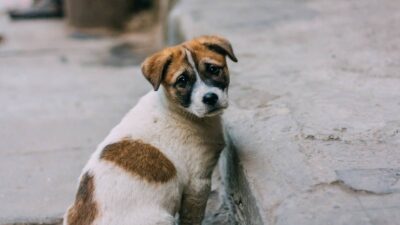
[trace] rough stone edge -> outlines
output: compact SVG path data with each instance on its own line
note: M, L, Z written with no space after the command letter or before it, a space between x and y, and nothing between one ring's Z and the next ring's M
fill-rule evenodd
M236 148L233 144L229 136L229 132L226 130L226 139L228 143L226 149L222 152L220 161L219 162L219 170L222 177L225 194L224 199L227 201L235 221L239 224L254 225L263 225L262 217L255 197L253 194L239 159Z
M223 183L224 193L222 193L224 201L226 201L228 206L230 207L231 215L230 221L234 224L257 225L263 225L264 223L256 200L251 190L250 186L240 162L236 148L230 138L228 130L226 133L226 139L228 143L226 148L222 153L219 162L219 171L221 175ZM165 31L166 43L169 45L175 45L196 36L192 33L190 29L186 29L184 27L193 28L194 24L190 17L185 17L182 13L183 9L183 5L182 1L173 0L174 5L168 17L167 24L165 27Z

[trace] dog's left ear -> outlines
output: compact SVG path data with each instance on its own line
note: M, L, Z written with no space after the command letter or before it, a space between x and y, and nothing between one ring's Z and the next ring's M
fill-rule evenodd
M238 60L235 55L232 48L231 43L226 39L222 37L218 36L204 36L199 38L200 43L204 45L208 48L214 51L226 56L226 55L234 62L238 62Z
M145 59L146 60L142 63L141 68L143 74L148 81L152 84L155 91L157 91L167 71L168 67L171 62L172 56L168 53L163 51L155 54Z

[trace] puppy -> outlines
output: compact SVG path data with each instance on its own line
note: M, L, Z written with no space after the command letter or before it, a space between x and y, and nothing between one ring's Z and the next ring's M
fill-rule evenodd
M142 73L152 85L155 90L147 93L98 146L83 170L75 200L64 216L64 225L174 225L178 213L180 224L201 225L211 185L211 175L221 151L225 146L220 115L228 105L229 74L225 57L228 56L232 61L237 62L230 43L226 39L216 36L203 36L179 45L165 49L147 58L142 65Z

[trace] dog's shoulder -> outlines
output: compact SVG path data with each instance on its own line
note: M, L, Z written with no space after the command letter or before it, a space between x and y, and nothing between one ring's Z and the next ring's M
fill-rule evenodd
M143 96L138 102L121 120L110 132L107 136L99 146L100 148L104 148L108 144L133 136L137 137L144 136L148 136L152 129L154 129L154 123L158 122L158 118L162 117L162 111L159 106L157 92L151 91Z

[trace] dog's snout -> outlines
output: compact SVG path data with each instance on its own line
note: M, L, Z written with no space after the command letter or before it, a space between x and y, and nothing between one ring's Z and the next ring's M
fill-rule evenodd
M206 93L203 97L203 103L207 104L208 105L213 106L217 103L218 99L218 97L215 93L209 92L210 93Z

